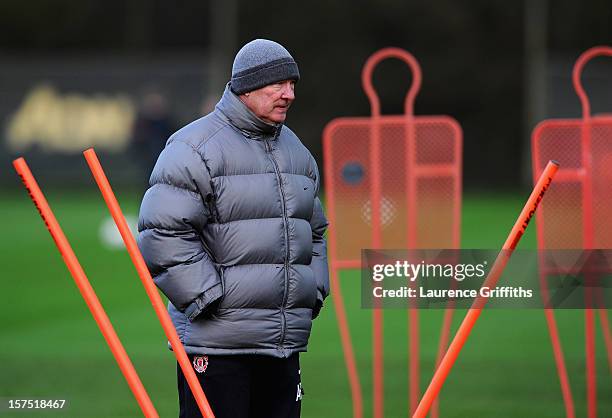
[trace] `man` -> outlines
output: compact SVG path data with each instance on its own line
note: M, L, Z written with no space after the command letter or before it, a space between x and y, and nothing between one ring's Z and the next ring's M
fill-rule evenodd
M295 96L294 87L300 77L297 65L287 50L276 42L258 39L246 44L235 57L231 79L214 111L182 128L170 137L155 166L141 207L139 225L139 246L157 285L169 299L169 312L217 418L239 418L243 417L288 418L299 417L302 397L298 353L306 351L312 321L318 314L329 291L328 271L324 233L328 224L318 198L319 174L315 160L293 132L283 124ZM180 417L200 416L195 401L179 368L178 375Z

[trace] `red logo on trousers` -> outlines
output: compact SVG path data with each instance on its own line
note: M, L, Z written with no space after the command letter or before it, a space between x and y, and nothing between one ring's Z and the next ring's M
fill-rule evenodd
M203 373L206 371L208 364L208 356L204 355L205 356L195 356L193 360L193 364L195 371L199 373Z

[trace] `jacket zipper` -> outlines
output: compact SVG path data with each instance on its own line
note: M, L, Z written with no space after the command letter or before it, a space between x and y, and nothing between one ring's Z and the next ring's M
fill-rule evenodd
M281 195L281 206L283 215L285 243L284 278L284 283L283 298L281 308L281 315L282 319L281 328L281 334L279 342L279 348L283 349L283 345L286 331L286 322L285 307L288 295L288 288L289 250L288 218L286 208L286 199L279 167L272 153L272 149L268 140L269 139L265 139L266 150L269 154L270 158L273 163L277 180L278 181ZM276 130L275 139L277 138L280 130Z

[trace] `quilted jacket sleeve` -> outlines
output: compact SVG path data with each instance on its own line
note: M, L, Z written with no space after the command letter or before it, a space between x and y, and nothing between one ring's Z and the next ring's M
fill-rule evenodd
M312 313L315 318L329 292L329 276L327 254L327 244L324 235L328 225L328 221L324 213L320 199L317 196L315 199L312 217L310 222L312 231L312 241L313 245L311 267L317 282L317 305L316 312ZM314 169L316 176L316 188L318 193L319 187L319 174L313 159Z
M191 320L206 312L223 295L221 280L210 256L204 247L200 232L205 225L209 217L208 203L212 196L209 174L200 154L187 143L171 139L160 155L150 179L151 186L143 198L139 219L139 247L156 284L168 298L173 305Z

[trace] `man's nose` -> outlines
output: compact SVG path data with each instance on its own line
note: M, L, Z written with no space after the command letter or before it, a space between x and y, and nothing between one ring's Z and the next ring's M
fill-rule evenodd
M286 83L283 88L282 98L285 99L289 100L293 100L295 99L295 95L293 85L292 83Z

